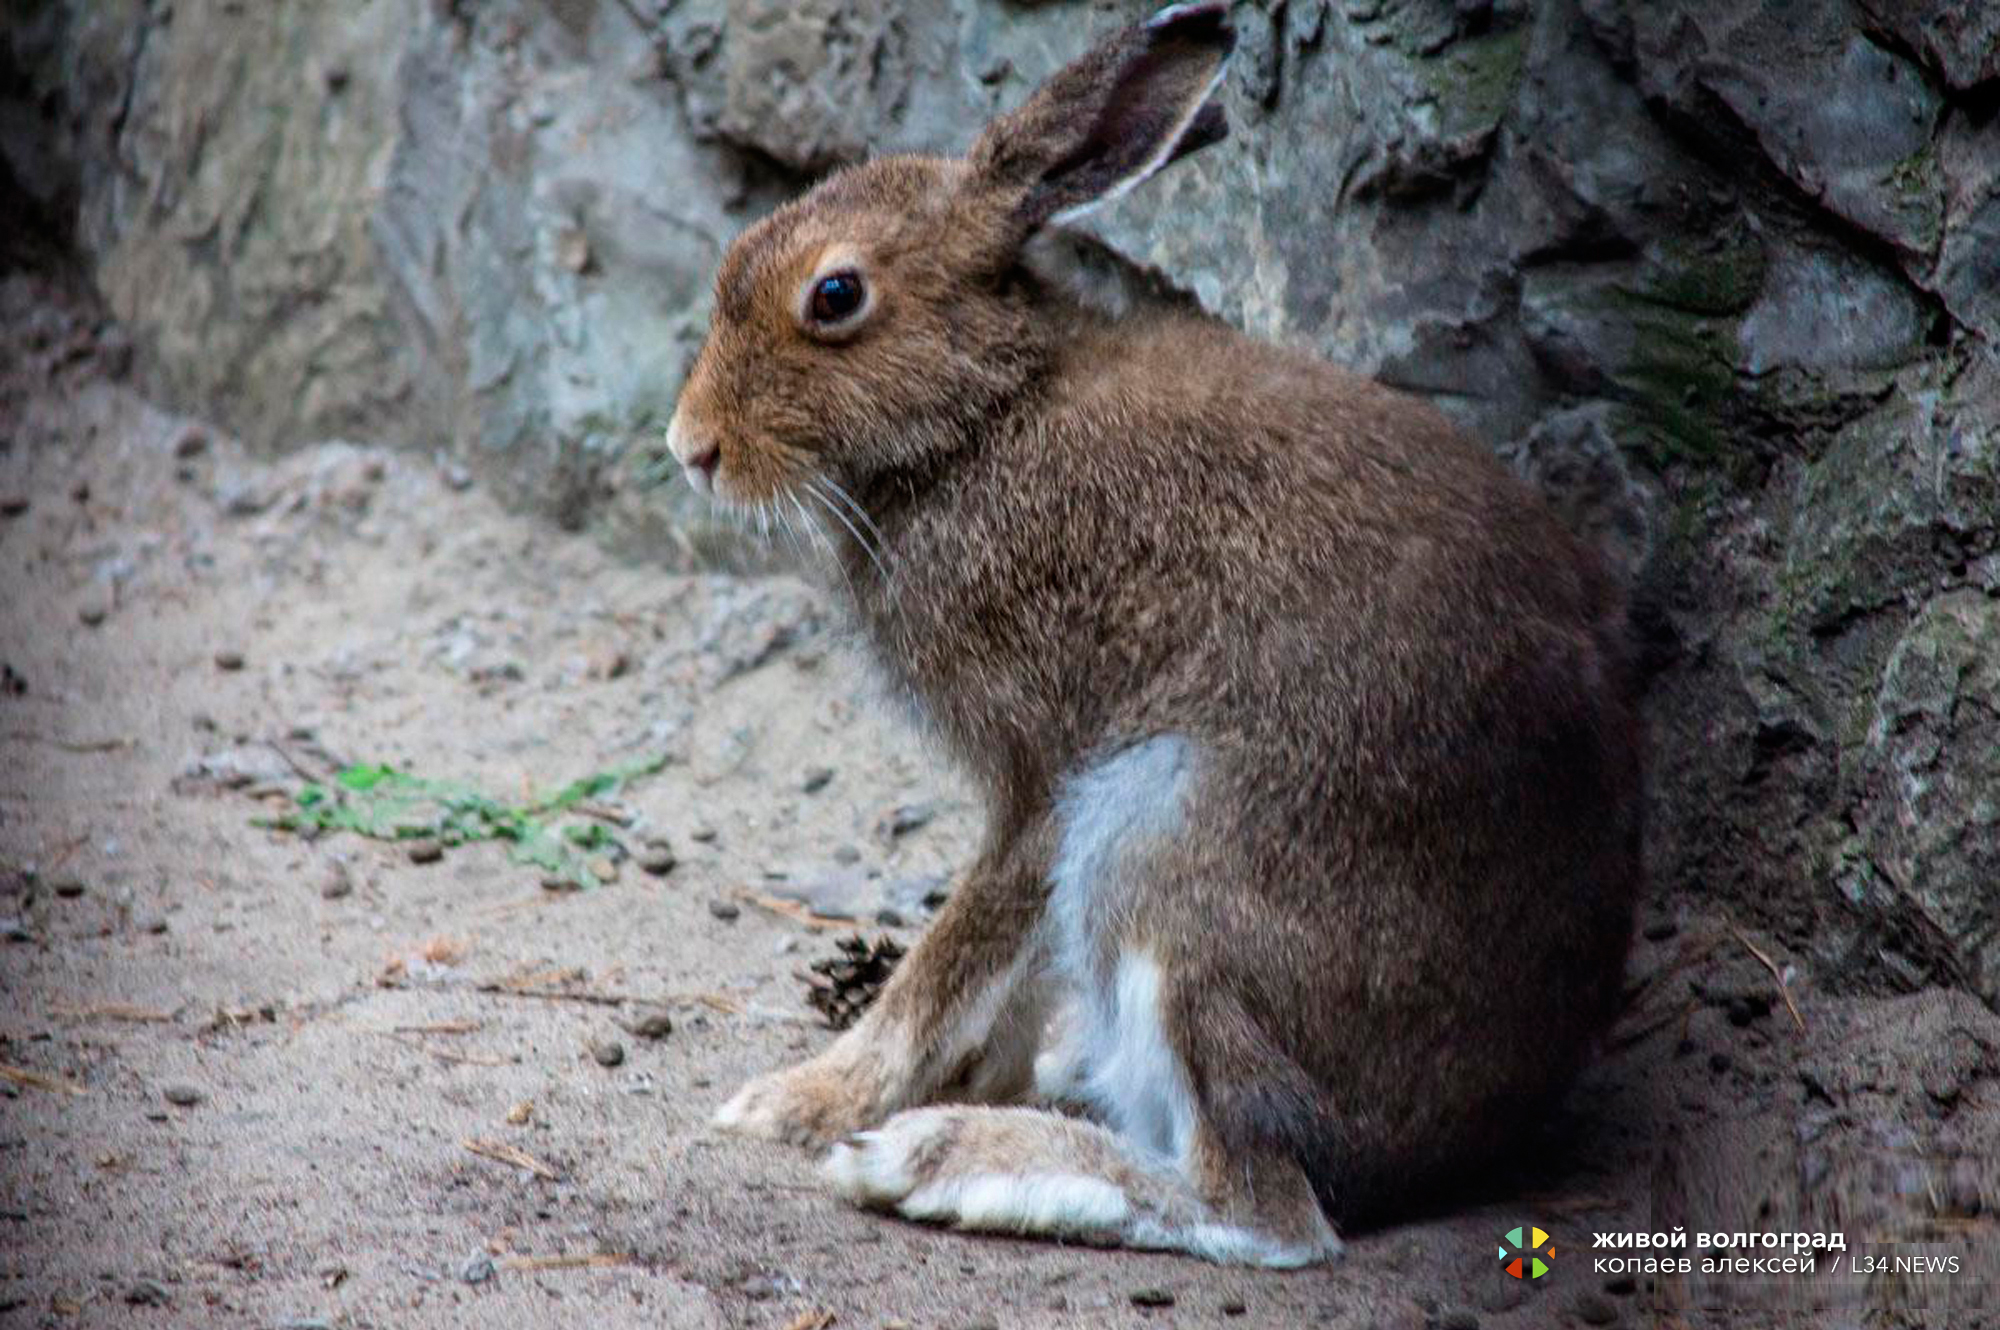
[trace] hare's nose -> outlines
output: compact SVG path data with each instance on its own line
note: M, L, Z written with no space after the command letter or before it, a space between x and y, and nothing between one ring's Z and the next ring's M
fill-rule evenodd
M708 494L713 492L715 475L721 460L719 444L685 426L681 414L677 412L670 423L667 439L668 448L683 466L691 484L699 493Z

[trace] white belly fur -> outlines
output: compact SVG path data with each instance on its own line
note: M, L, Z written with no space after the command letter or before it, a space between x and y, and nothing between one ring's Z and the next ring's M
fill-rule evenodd
M1081 1102L1138 1148L1181 1166L1194 1135L1195 1115L1187 1073L1169 1043L1161 1019L1159 961L1143 939L1129 936L1130 905L1148 854L1180 832L1197 778L1199 751L1190 739L1170 733L1127 748L1065 781L1056 802L1060 835L1046 924L1052 979L1072 995L1070 1007L1059 1016L1034 1070L1038 1091L1048 1098Z

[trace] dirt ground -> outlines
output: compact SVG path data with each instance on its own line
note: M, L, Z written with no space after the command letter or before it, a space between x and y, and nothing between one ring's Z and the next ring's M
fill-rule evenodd
M1838 978L1795 973L1780 940L1740 935L1699 900L1652 900L1634 956L1631 1007L1602 1063L1506 1175L1427 1220L1356 1237L1337 1266L1287 1274L1220 1269L1183 1259L946 1233L848 1209L822 1192L809 1157L710 1133L708 1114L747 1075L802 1057L828 1039L795 974L856 926L910 943L978 830L964 787L863 685L822 594L797 579L667 575L511 513L439 460L345 441L258 461L218 430L155 408L116 378L118 347L48 283L17 275L0 284L0 662L0 1325L981 1327L1235 1325L1403 1329L1596 1325L1983 1325L2000 1298L1993 1212L2000 1145L2000 1018L1964 995L1834 996ZM457 846L422 864L402 845L336 832L308 839L257 824L345 763L379 763L512 797L664 753L668 765L600 799L602 884L554 892L496 841ZM1769 1277L1738 1285L1596 1272L1589 1235L1675 1226L1844 1232L1850 1251L1956 1253L1953 1276ZM1526 1222L1554 1235L1549 1276L1516 1281L1493 1259L1502 1234ZM664 875L639 863L658 839L678 858Z

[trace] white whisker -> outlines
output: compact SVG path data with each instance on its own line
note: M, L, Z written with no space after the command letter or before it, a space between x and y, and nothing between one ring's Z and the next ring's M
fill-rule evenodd
M832 493L842 500L871 533L878 549L885 548L886 542L882 532L866 511L845 488L829 476L820 476L820 480Z
M812 562L812 556L804 535L793 522L790 515L783 507L775 508L775 514L793 552L802 566ZM796 499L791 500L796 506ZM793 497L787 494L786 499Z
M885 587L890 583L890 572L877 551L827 494L821 491L810 479L805 491L821 503L845 528L874 564L881 576Z
M815 521L794 492L788 495L798 512L801 522L810 533L817 547L823 549L827 561L836 569L847 588L850 599L856 599L856 590L840 555L820 523Z

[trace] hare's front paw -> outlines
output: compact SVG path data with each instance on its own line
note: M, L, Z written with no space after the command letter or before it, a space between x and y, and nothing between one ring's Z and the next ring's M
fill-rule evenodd
M884 1115L878 1086L873 1080L822 1057L790 1069L752 1079L716 1112L714 1125L734 1133L809 1147L823 1146L874 1124Z

